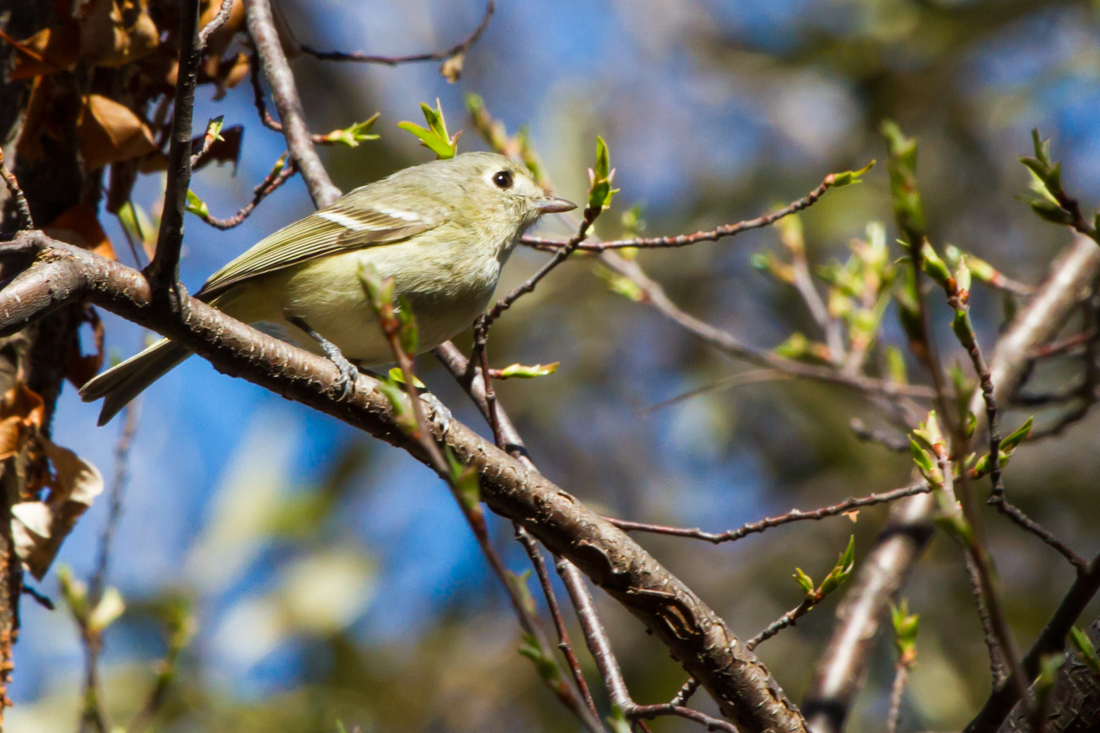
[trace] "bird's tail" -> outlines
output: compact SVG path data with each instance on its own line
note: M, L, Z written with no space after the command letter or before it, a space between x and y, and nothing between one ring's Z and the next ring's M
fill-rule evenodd
M189 356L192 352L185 347L164 338L138 354L93 378L80 389L80 398L86 402L94 401L102 397L106 398L103 405L98 422L101 427L150 385Z

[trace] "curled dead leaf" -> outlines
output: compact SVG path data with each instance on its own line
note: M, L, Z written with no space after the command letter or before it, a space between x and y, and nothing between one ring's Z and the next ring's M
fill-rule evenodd
M117 67L144 57L154 50L159 42L159 34L143 0L93 0L84 7L80 33L80 45L81 57L91 65Z
M80 48L80 33L78 25L74 22L70 21L53 28L46 28L22 41L14 41L0 30L0 36L10 43L17 51L10 77L12 81L28 79L70 69L74 66L79 56Z
M53 221L43 228L44 232L56 239L89 250L109 259L118 260L113 245L100 224L96 210L92 205L82 203L69 208Z
M49 496L43 501L20 502L12 506L12 532L18 556L36 579L41 580L51 565L62 543L73 528L77 520L91 505L104 488L103 476L95 466L79 457L72 451L43 438L42 443L44 451L54 468L56 478L51 482Z
M45 406L41 397L22 383L19 383L0 398L0 459L6 459L20 452L27 441L37 434L45 419Z
M107 164L139 157L158 149L147 125L129 108L104 96L92 94L86 97L77 122L77 137L87 170L97 170Z

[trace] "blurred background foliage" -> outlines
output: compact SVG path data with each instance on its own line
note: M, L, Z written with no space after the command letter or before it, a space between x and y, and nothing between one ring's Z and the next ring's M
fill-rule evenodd
M1030 153L1029 129L1039 126L1064 164L1067 187L1088 203L1100 199L1100 9L1092 1L1034 0L505 0L453 86L431 64L394 68L328 64L301 56L293 63L313 130L343 128L380 110L379 141L322 150L338 185L346 190L430 157L396 122L419 119L419 102L440 98L451 129L467 128L459 149L483 148L464 114L464 95L477 92L510 132L525 124L562 196L582 201L596 133L608 140L622 193L596 228L601 235L620 234L618 213L642 201L648 234L688 232L753 216L805 194L829 172L857 168L885 153L878 126L888 116L921 141L919 178L933 239L975 253L1018 280L1034 284L1069 237L1013 199L1028 183L1016 156ZM366 731L562 731L576 728L519 654L518 627L445 486L412 458L192 358L143 396L110 582L120 588L128 610L107 632L102 668L107 708L122 723L145 702L166 647L165 614L185 603L197 628L156 722L158 730L331 732L342 723ZM651 412L653 404L746 368L701 345L645 307L609 292L586 259L564 266L497 324L489 347L493 364L562 362L554 376L499 384L498 391L543 472L586 502L617 517L723 530L763 516L905 485L912 461L852 437L849 418L883 424L869 404L839 388L780 380L716 391ZM872 545L884 508L845 518L780 528L724 546L647 535L641 541L747 638L797 603L796 565L819 579L855 532L857 564ZM989 694L988 662L959 547L937 536L904 593L922 618L917 664L904 705L902 730L957 728ZM763 347L778 345L793 331L816 332L795 291L749 267L751 254L780 248L775 230L764 230L714 244L639 255L647 270L684 309ZM282 0L279 5L298 40L320 48L399 54L444 48L466 36L484 11L475 0ZM1095 414L1062 437L1025 445L1005 474L1010 498L1085 555L1099 549L1095 488L1100 471ZM72 729L80 715L81 645L70 615L27 602L7 725L18 733ZM988 526L1014 632L1026 645L1044 622L1073 576L1062 558L990 513ZM216 102L201 88L195 122L219 115L246 128L240 165L205 168L192 185L217 217L236 211L283 150L281 137L258 124L247 82ZM887 176L879 166L859 185L830 193L803 217L808 254L814 265L842 258L871 221L883 221L894 240ZM183 274L191 290L229 258L311 208L300 179L292 179L239 228L222 234L189 217ZM667 701L686 676L620 607L598 599L636 701ZM793 699L799 700L831 622L835 596L758 650ZM55 439L107 469L121 424L94 430L96 410L67 391L59 404ZM884 719L894 652L885 638L850 729L877 730ZM89 576L108 502L101 500L80 523L60 555L79 578ZM468 425L482 422L431 356L419 359L420 376ZM1003 321L1002 296L977 285L972 302L980 339L990 345ZM128 356L144 338L134 326L106 316L108 347ZM546 255L521 249L505 271L503 289L531 274ZM490 520L510 568L527 566L506 522ZM1033 389L1064 384L1076 365L1063 359L1038 372ZM154 209L164 180L151 175L134 189L139 203ZM948 309L932 297L940 345L950 344ZM892 309L886 317L885 339L905 345ZM653 730L686 730L683 720L662 719ZM41 590L58 596L53 575Z

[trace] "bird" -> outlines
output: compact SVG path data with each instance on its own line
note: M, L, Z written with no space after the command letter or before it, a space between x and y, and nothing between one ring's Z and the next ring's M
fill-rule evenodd
M404 298L416 319L419 335L418 354L436 347L471 325L490 303L502 269L523 233L544 214L569 211L577 207L568 201L548 195L525 167L497 153L469 152L399 170L385 178L350 191L332 203L266 237L212 275L194 297L258 329L333 360L340 370L342 391L349 394L360 369L393 362L393 355L362 285L361 268L372 268L379 278L394 278L395 297ZM191 354L187 346L164 338L143 351L96 376L81 388L80 396L86 403L105 397L97 424L104 425L136 396Z

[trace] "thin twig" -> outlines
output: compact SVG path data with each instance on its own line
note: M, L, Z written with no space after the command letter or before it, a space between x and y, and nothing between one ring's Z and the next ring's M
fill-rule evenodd
M518 524L514 524L516 538L523 546L531 561L547 602L550 613L559 641L558 647L565 657L581 695L593 716L598 720L599 716L588 685L575 653L544 561L535 540Z
M892 685L886 725L886 733L896 733L900 717L900 712L903 693L907 683L911 665L899 660L895 665L895 677Z
M991 624L988 612L982 594L981 583L977 569L971 558L968 554L965 558L965 566L971 583L972 593L982 626L988 654L992 681L995 688L1001 686L1006 678L1005 666L1000 646Z
M857 374L846 374L831 366L809 364L788 359L769 351L750 346L731 334L704 322L683 311L670 300L660 285L649 277L636 261L627 260L610 251L600 255L603 263L638 286L646 303L653 306L663 315L714 347L733 356L761 366L798 377L847 386L868 394L880 394L902 402L904 397L930 398L935 396L935 391L925 386L901 384ZM915 405L904 403L906 411L915 419L924 412Z
M605 517L609 522L626 531L639 531L702 540L716 544L738 540L748 535L763 532L774 527L799 521L818 520L843 514L868 506L889 502L916 495L931 492L931 487L926 483L922 482L914 485L878 494L872 494L858 498L849 498L836 504L809 511L794 509L785 514L745 524L736 529L720 533L707 532L697 528L692 529L629 521L610 517Z
M263 66L282 125L288 149L307 186L314 204L318 208L324 208L340 197L341 192L333 183L314 148L296 85L275 27L269 0L246 0L248 29Z
M696 678L692 677L684 683L680 689L669 703L674 706L685 706L691 698L700 687L700 683Z
M179 288L179 263L184 231L184 217L191 175L192 124L195 88L202 52L198 36L199 0L183 0L180 4L180 50L168 156L168 173L162 214L155 253L146 271L159 292L166 296L173 311L178 311L184 304Z
M518 582L505 568L503 562L492 544L484 514L479 505L464 496L450 465L434 438L430 428L424 402L417 388L413 365L413 356L402 343L400 320L394 314L393 303L383 303L378 313L379 324L403 375L405 387L412 409L414 424L410 437L418 442L428 457L430 466L445 480L470 527L485 559L505 589L523 630L537 646L542 659L555 664L537 617L527 606L518 586ZM553 679L543 676L544 681L568 709L593 733L604 733L593 705L589 705L590 697L582 702L564 678Z
M138 422L138 400L128 404L124 409L124 421L122 430L115 448L115 465L107 519L101 532L95 569L89 583L88 598L92 606L98 603L102 596L107 577L113 541L121 515L126 486L129 478L128 471L129 456Z
M770 226L780 219L810 207L833 186L834 176L830 173L819 186L805 196L770 214L721 226L711 230L664 237L645 237L600 241L585 241L572 246L577 250L597 253L615 249L632 248L665 248L689 246L703 242L716 241L752 230ZM550 238L527 235L520 240L522 244L538 249L549 251L557 251L570 246L572 239Z
M4 177L4 182L15 204L20 219L21 229L26 230L31 230L35 228L32 216L28 202L14 174L8 169L4 160L2 150L0 150L0 175Z
M761 643L771 638L786 628L796 625L797 620L810 611L819 601L808 597L801 602L798 606L785 613L754 637L746 642L747 647L752 650Z
M222 0L218 13L202 28L199 34L199 49L201 50L205 48L210 36L225 24L229 17L235 0Z
M596 612L593 600L576 567L564 559L557 562L557 569L564 579L571 576L573 582L567 584L587 644L608 689L613 705L619 708L628 720L649 719L669 715L683 717L705 725L707 729L737 733L737 728L728 722L716 719L686 707L671 704L649 705L637 705L631 697L605 629Z
M263 181L255 187L252 200L231 217L220 219L208 214L197 214L204 222L220 230L225 230L233 228L239 225L251 214L261 201L289 180L298 171L293 161L286 161L285 153L275 164Z
M459 44L440 52L415 54L404 56L389 56L371 55L354 52L320 51L305 45L300 45L301 51L321 60L343 62L352 62L395 66L401 64L434 61L443 61L465 53L477 42L486 30L495 11L495 0L489 0L482 20L473 33Z
M910 445L907 439L884 431L867 427L859 418L852 418L849 423L849 427L857 438L864 442L875 443L895 452L910 452Z

